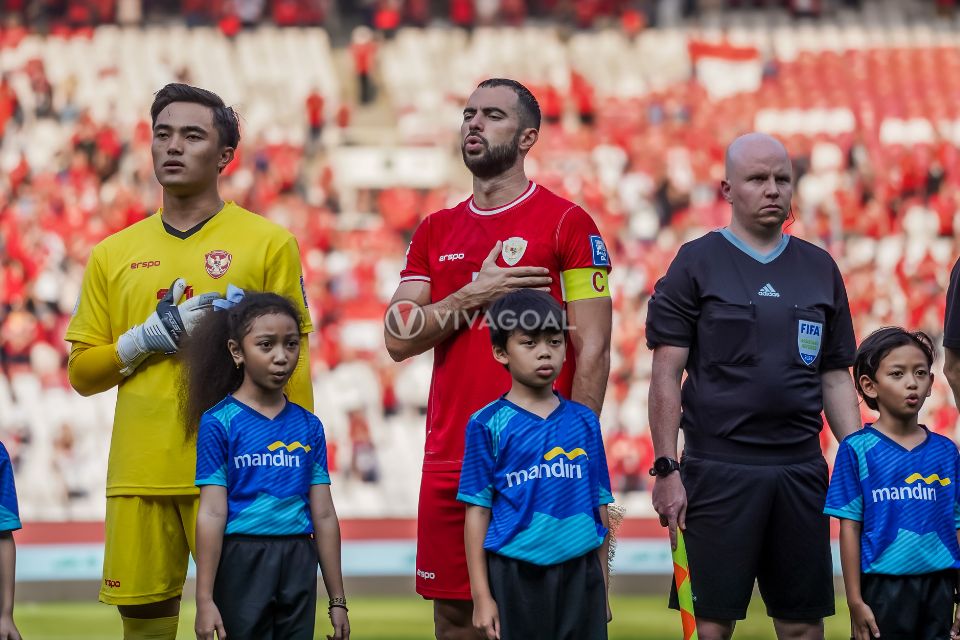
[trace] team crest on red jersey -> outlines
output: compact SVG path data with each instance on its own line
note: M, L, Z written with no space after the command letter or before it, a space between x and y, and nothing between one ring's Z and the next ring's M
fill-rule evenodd
M510 266L516 265L522 257L528 244L527 240L523 239L522 237L514 236L503 242L501 254L504 261Z
M208 274L215 279L222 277L226 273L230 266L232 261L232 254L223 250L215 250L208 252L205 256L205 268Z

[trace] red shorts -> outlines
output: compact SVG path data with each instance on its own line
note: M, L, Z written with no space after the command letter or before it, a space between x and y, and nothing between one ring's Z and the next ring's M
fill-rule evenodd
M460 477L460 471L423 472L420 491L418 519L416 571L416 592L427 599L446 599L471 600L471 595L464 542L465 505L456 500Z

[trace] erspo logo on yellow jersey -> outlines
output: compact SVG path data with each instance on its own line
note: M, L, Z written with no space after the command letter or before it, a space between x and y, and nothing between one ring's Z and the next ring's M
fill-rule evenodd
M584 471L579 463L574 464L572 460L582 457L588 460L588 455L584 449L579 447L573 449L569 452L558 446L554 447L544 454L543 459L547 462L534 465L528 468L506 473L506 479L509 487L521 484L529 480L552 477L574 479L582 479ZM554 459L564 457L570 462L560 459L550 463Z
M234 456L233 460L236 468L268 466L279 467L300 467L301 455L291 455L300 448L306 453L311 452L311 446L302 444L298 441L288 444L278 440L265 447L271 453L256 453Z

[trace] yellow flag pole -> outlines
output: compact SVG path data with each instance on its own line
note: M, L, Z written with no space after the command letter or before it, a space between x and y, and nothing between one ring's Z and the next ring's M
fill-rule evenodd
M690 579L689 565L682 531L678 527L677 532L677 548L672 551L675 583L677 592L683 632L683 640L698 640L693 603L693 597Z

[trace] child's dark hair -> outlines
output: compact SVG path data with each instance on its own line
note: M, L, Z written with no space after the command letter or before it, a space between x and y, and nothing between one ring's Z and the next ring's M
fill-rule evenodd
M181 412L185 420L187 437L194 437L197 433L201 416L225 397L238 389L243 379L243 370L235 366L227 341L232 339L240 343L258 317L271 314L284 314L290 316L301 327L301 316L295 305L285 297L272 293L251 292L245 294L241 300L228 309L213 309L208 311L182 344L179 355L184 365L182 373Z
M495 300L486 313L486 321L489 327L493 346L505 350L509 337L518 330L534 337L539 337L541 334L563 332L565 328L564 312L559 303L547 292L531 289L519 289L506 294Z
M874 381L882 360L893 350L902 346L912 345L920 349L926 357L928 366L932 366L935 356L935 350L933 342L929 336L922 331L910 332L900 327L885 327L875 331L862 341L857 351L853 368L853 376L857 390L867 406L874 410L878 410L878 404L875 398L865 396L859 380L864 374Z

